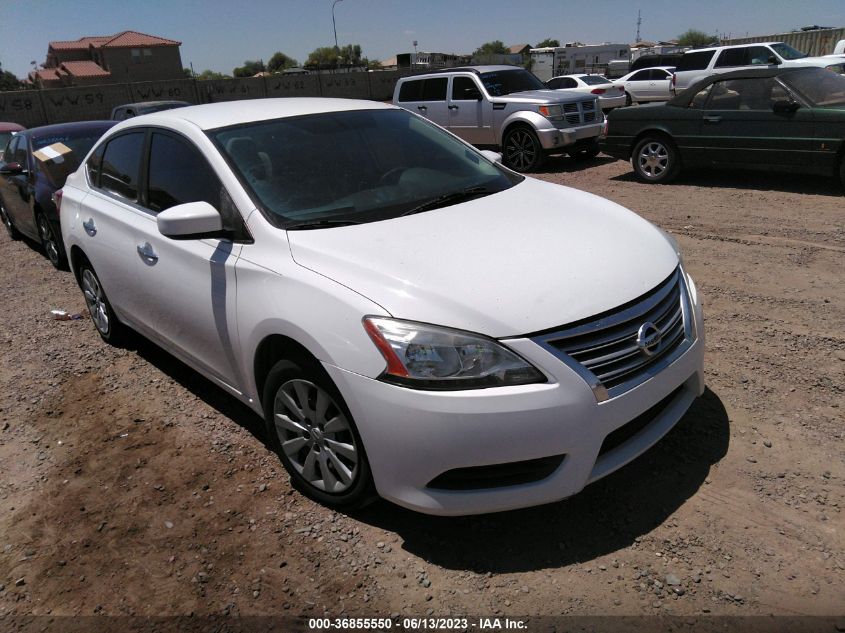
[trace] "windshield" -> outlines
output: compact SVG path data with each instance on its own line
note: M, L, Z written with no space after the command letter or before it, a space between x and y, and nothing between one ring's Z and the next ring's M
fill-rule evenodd
M807 54L793 48L787 44L781 43L769 45L779 56L785 60L792 60L807 57Z
M468 198L508 189L522 179L487 160L475 150L423 119L405 111L392 109L337 112L277 119L210 131L209 135L271 221L282 229L298 225L318 228L345 223L371 222L459 202L462 193ZM439 205L434 200L447 196Z
M611 82L605 77L600 75L585 75L578 78L587 85L596 85L607 84Z
M87 127L81 130L57 133L41 136L33 136L31 140L33 155L36 159L37 169L44 172L52 184L57 187L62 187L69 174L77 170L82 160L97 141L114 123L109 123L99 127Z
M13 134L12 132L0 132L0 159L4 158L3 157L4 151L7 145Z
M512 93L536 90L544 90L548 88L535 76L531 73L523 69L515 69L482 73L480 77L489 95L494 96L504 96Z
M845 76L822 68L810 68L786 73L780 78L814 105L820 107L840 107L845 105Z

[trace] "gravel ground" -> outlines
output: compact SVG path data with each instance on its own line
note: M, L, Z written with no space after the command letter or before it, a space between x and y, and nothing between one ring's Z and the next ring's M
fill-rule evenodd
M716 173L684 176L674 185L650 186L634 182L629 166L602 156L586 163L556 158L539 177L602 195L628 207L677 235L704 299L708 342L706 393L667 437L634 463L563 502L527 510L478 517L438 518L416 514L383 502L349 515L329 511L292 491L282 467L265 446L259 418L190 369L147 342L126 350L103 345L88 320L57 322L48 318L51 307L84 313L84 301L70 274L55 272L33 245L0 237L4 305L0 339L0 614L275 615L351 615L702 614L842 615L845 598L845 549L843 545L843 393L845 389L845 201L836 181L801 177Z

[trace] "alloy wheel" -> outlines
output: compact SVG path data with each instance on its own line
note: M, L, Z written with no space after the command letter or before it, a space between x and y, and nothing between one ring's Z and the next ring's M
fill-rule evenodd
M302 379L291 379L281 385L275 396L273 415L274 428L283 452L293 467L311 486L321 491L337 494L347 491L355 483L361 459L359 448L347 417L328 392L312 382Z
M46 254L51 263L57 268L60 263L60 253L57 241L47 219L42 215L38 215L38 228L42 243Z
M637 158L640 171L646 177L650 179L658 179L670 166L670 157L669 152L665 145L658 141L651 141L642 146Z
M82 289L89 312L96 327L101 334L106 335L109 333L109 315L104 293L98 279L91 269L85 268L82 274Z
M513 166L517 171L522 171L530 169L536 162L539 149L532 133L523 129L518 129L509 134L505 149L505 158L509 165Z

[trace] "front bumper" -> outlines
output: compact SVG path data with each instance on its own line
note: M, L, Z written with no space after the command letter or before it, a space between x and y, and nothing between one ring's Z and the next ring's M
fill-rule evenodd
M567 147L572 145L580 140L598 137L602 130L603 126L603 120L597 123L570 128L555 128L541 129L536 131L539 141L544 149L553 151L556 150L565 151Z
M680 419L704 387L703 363L704 345L701 307L694 306L698 337L686 352L655 376L623 394L600 403L588 384L574 371L530 339L510 339L508 345L548 375L549 383L500 388L450 392L421 391L395 386L329 365L324 366L344 397L361 433L379 495L400 505L428 514L455 515L501 511L553 502L575 494L589 484L630 462L664 436ZM533 460L558 455L566 455L552 475L531 483L469 490L446 490L427 486L438 476L455 469ZM605 437L666 399L665 405L640 432L599 456Z

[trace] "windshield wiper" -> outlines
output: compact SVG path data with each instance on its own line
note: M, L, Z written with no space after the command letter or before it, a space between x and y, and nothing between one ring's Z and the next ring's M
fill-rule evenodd
M284 227L287 230L305 230L354 225L362 224L359 222L354 220L330 219L320 219L322 220L306 221L292 224Z
M400 214L400 216L406 216L449 205L464 200L483 195L495 193L497 191L481 186L474 186L459 191L447 193L436 197L420 204Z

